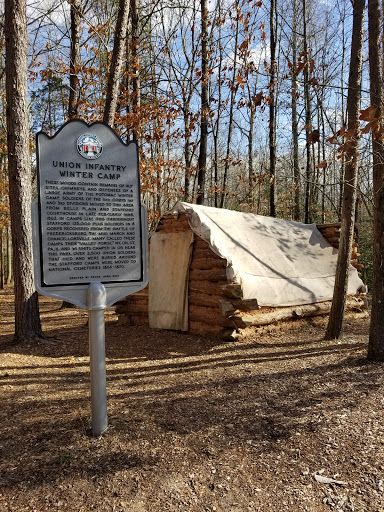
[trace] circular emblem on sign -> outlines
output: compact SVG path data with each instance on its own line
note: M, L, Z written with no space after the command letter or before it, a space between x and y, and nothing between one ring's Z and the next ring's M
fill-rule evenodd
M77 141L77 149L81 156L88 159L96 159L100 157L103 149L102 143L100 141L95 135L81 135Z

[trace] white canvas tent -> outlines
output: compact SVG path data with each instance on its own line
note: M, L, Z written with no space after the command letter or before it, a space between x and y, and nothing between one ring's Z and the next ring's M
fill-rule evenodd
M208 243L213 252L227 261L227 277L229 282L240 284L243 292L243 299L256 299L259 305L275 307L309 304L331 300L333 295L337 258L337 251L325 239L314 224L310 225L263 216L179 202L172 211L186 214L191 228L195 233ZM350 266L348 294L356 294L363 284L355 268Z
M285 319L328 313L333 295L337 258L337 236L330 235L331 245L322 234L329 229L333 234L340 228L321 226L322 232L314 225L309 225L251 214L179 202L168 214L164 215L150 241L150 260L149 285L147 289L126 298L124 303L118 306L118 315L124 315L127 322L134 324L147 324L156 328L182 330L205 335L224 336L226 332L241 329L248 325L263 325ZM359 296L349 299L348 307L360 311L366 308L366 302L360 294L364 286L355 267L350 266L348 294Z

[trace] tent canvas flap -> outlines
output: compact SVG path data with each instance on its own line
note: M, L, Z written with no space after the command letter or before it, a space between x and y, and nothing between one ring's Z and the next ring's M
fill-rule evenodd
M194 237L193 230L184 232L170 233L156 233L151 237L150 254L149 306L148 307L150 327L164 329L188 331L188 275Z

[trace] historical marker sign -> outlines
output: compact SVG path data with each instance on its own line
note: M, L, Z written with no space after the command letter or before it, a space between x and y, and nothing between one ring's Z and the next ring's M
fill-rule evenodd
M42 294L61 298L87 308L86 289L90 282L100 282L105 286L107 293L107 305L145 286L147 281L147 235L145 211L140 202L138 151L136 143L124 144L111 128L100 122L89 125L78 119L67 122L52 138L41 132L37 136L38 194L34 241L35 251L35 271L38 291Z
M68 301L89 310L89 329L92 417L92 428L94 435L99 435L108 427L107 411L105 347L104 309L123 297L147 286L148 248L146 210L140 202L140 191L138 149L135 143L124 144L114 131L106 125L98 122L89 125L79 120L71 120L52 137L40 132L37 137L38 198L33 205L33 233L35 284L38 293Z

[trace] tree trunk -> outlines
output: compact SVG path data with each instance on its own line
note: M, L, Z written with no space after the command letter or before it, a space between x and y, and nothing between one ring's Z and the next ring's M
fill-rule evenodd
M9 186L10 208L12 235L15 291L15 342L23 342L42 337L37 294L34 288L33 271L31 208L31 173L29 149L30 140L29 135L27 84L27 35L26 0L6 0L5 5L6 72L7 130Z
M342 21L342 51L341 72L340 77L341 75L340 93L341 91L341 106L342 126L345 127L346 125L345 102L344 101L345 94L344 87L344 78L345 56L346 49L345 38L345 14ZM340 176L339 183L338 218L340 221L342 217L342 206L344 186L345 162L345 157L344 152L341 156ZM342 134L342 143L344 144L345 140Z
M294 199L295 201L293 217L295 221L301 221L300 200L300 179L299 156L299 143L298 126L297 103L297 77L296 73L297 63L297 7L296 0L293 1L293 15L292 38L292 88L291 92L292 104L292 131L293 153L293 167L294 189Z
M4 289L4 263L3 244L3 229L0 229L0 289Z
M229 113L228 128L226 149L226 153L224 165L224 172L222 184L222 191L220 203L220 208L223 208L226 195L228 173L229 169L230 155L232 136L233 124L234 106L236 94L236 90L237 60L238 43L239 23L240 9L237 0L236 1L234 7L236 14L236 22L234 46L234 55L233 66L232 79L230 87L230 108Z
M220 124L221 116L220 109L218 109L216 118L213 128L212 126L213 144L213 177L214 199L214 207L218 208L219 204L218 184L219 168L219 140Z
M371 106L376 108L375 116L378 120L377 130L372 129L373 169L374 215L373 251L373 286L371 319L368 352L368 359L375 361L384 361L384 142L379 137L383 129L383 105L384 99L382 67L381 29L382 15L380 0L368 0L369 30L369 56L370 78L370 92Z
M198 163L197 186L197 193L196 204L205 204L205 187L206 177L207 155L208 130L209 116L208 79L209 81L208 66L208 9L207 0L201 0L201 35L202 53L201 57L202 61L201 82L201 116L200 139L200 147Z
M256 107L253 105L251 105L250 110L249 126L248 137L248 192L247 197L248 195L248 200L253 210L254 200L254 158L253 160L254 132L255 119Z
M341 229L335 283L332 305L326 332L325 339L339 339L342 332L347 294L350 263L354 230L354 225L357 190L358 162L358 151L360 135L359 122L359 114L361 102L361 92L362 70L365 0L355 0L353 7L353 27L347 103L348 127L348 132L353 131L347 142L345 158L346 164L345 168L342 207Z
M303 34L304 54L304 58L306 61L303 72L304 76L304 89L305 111L306 148L306 170L305 177L306 175L305 194L305 223L310 223L312 215L311 212L312 207L311 203L312 189L311 155L311 149L309 137L311 129L311 106L310 101L309 78L309 57L307 35L306 4L306 0L303 0Z
M78 116L79 96L79 82L78 75L80 63L80 31L81 9L81 4L80 0L72 0L70 9L71 17L71 39L70 62L70 71L69 84L70 90L69 94L68 115L69 119L72 119Z
M275 20L277 4L277 0L271 0L270 13L270 41L271 59L269 83L270 104L269 109L269 138L270 160L270 217L276 217L275 194L276 164L276 111L275 96L276 60L276 27Z
M9 227L7 225L6 232L6 239L7 245L6 249L7 259L7 267L6 280L6 284L9 285L12 283L12 251L11 247L12 243L11 239L11 235Z
M218 39L219 43L218 74L218 78L217 82L218 92L217 105L218 105L215 125L212 130L213 132L214 154L213 160L214 186L214 206L218 208L219 202L218 186L219 174L219 142L221 127L222 101L222 73L224 54L222 43L222 24L219 22L219 35ZM221 19L222 13L222 2L219 0L217 5L218 11L218 18Z
M127 32L129 9L129 0L120 0L114 40L114 45L111 62L109 70L103 121L112 128L114 127L118 96L123 55Z
M189 104L183 106L183 112L185 132L184 149L185 170L184 175L184 201L189 201L190 178L191 168L191 159L190 136L190 109Z
M70 74L69 78L70 86L68 108L68 115L69 119L73 119L78 116L79 94L79 85L78 72L80 64L80 31L81 9L81 4L79 0L72 0L71 5L71 37L70 70ZM60 309L68 309L75 308L77 307L73 304L64 300Z
M130 0L130 11L132 35L131 50L131 59L132 91L132 112L134 116L134 125L139 126L139 113L141 102L140 64L139 55L139 23L138 6L139 0ZM138 135L138 131L135 127L132 132L133 140L137 142L139 137Z
M326 159L326 148L325 144L326 138L325 132L324 109L324 86L322 86L321 91L321 110L320 114L321 132L322 158L324 162ZM326 222L325 208L326 192L326 170L324 167L323 171L321 188L322 206L322 213L321 211L322 219L322 223ZM324 65L323 68L323 85L325 81L324 74Z

